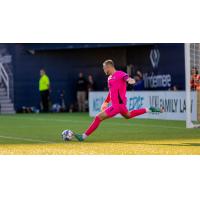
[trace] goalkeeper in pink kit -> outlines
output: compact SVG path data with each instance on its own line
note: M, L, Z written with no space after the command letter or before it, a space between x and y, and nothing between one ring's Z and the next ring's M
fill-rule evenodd
M136 110L128 111L127 107L126 106L127 101L126 96L126 91L127 83L130 84L135 84L135 80L128 76L125 72L116 70L114 64L112 60L106 60L103 64L103 69L106 75L108 75L108 82L109 92L107 97L101 107L101 111L94 119L94 120L87 130L82 134L75 134L75 138L79 141L83 141L96 130L102 121L106 119L111 118L118 114L121 114L124 118L129 119L144 114L148 112L163 112L163 110L159 108L150 107L149 109L147 108L143 108ZM111 101L111 105L109 108L108 105Z

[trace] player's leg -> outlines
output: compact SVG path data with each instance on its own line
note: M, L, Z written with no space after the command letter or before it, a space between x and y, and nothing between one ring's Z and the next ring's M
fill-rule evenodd
M92 123L89 127L85 132L83 135L83 139L84 139L93 133L98 127L102 121L109 118L109 117L106 113L105 111L101 112L94 118L94 119Z
M124 112L121 113L121 114L124 118L129 119L133 118L137 116L142 115L148 112L149 110L146 108L142 108L140 109L135 110Z
M84 140L96 130L99 126L102 121L110 117L105 113L105 110L104 112L100 112L94 119L93 121L88 128L83 134L75 134L76 139L80 141L83 141Z
M83 141L84 140L90 135L99 127L100 123L104 120L112 117L119 113L119 109L116 107L110 106L112 107L107 108L105 111L101 112L96 116L91 124L87 130L82 134L75 134L76 139L80 141Z
M143 108L135 110L129 111L128 110L125 104L121 105L120 106L120 113L124 118L129 119L140 115L144 114L149 111L147 108Z
M163 109L161 108L156 108L152 107L148 108L143 108L130 111L127 111L129 110L125 107L127 106L122 106L121 109L120 114L121 112L121 114L124 118L129 119L136 117L140 115L142 115L146 113L162 113L163 111Z

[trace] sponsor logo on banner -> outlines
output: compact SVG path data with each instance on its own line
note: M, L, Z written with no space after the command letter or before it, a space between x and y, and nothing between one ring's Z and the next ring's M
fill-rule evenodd
M102 97L96 97L98 98L93 98L92 103L92 110L95 112L99 112L101 108L101 106L105 99Z
M146 107L148 108L151 106L156 107L160 107L164 108L165 113L155 114L150 114L150 113L139 116L138 118L162 119L171 120L185 120L186 116L186 109L185 92L181 91L156 91L152 92L127 92L127 106L128 110L133 110L142 108ZM89 108L90 116L95 116L100 110L101 106L105 99L107 95L107 92L90 92L89 97ZM196 93L192 91L191 100L191 112L192 120L197 120L197 116L196 99Z
M128 109L131 110L138 109L142 107L143 105L144 97L140 96L133 96L135 97L130 97L127 102L128 102L127 105Z
M151 63L153 67L153 68L157 68L158 66L158 65L160 58L160 53L158 49L152 49L150 52L150 57Z
M170 88L171 86L171 75L169 74L155 75L151 75L149 76L146 72L143 76L144 82L144 87L147 88L152 88L150 89L157 88Z
M152 49L150 52L150 59L153 69L152 73L151 74L145 73L143 75L144 83L144 87L147 89L152 89L161 88L166 89L171 87L172 85L171 86L172 79L170 74L154 74L154 73L158 68L159 63L160 59L160 54L159 49Z
M186 100L177 96L176 98L172 98L168 97L166 98L162 98L158 96L149 96L149 100L150 106L156 107L160 107L164 108L164 111L170 113L185 113L186 111ZM192 99L191 102L191 112L193 112L194 106L194 99Z

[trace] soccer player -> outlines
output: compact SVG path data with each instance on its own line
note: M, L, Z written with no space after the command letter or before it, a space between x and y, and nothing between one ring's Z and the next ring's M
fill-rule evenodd
M148 112L163 112L163 110L159 108L150 107L149 109L147 108L143 108L136 110L128 111L127 107L126 106L127 99L126 98L126 91L127 83L130 84L135 84L135 80L128 76L125 72L116 70L114 63L112 60L106 60L103 64L103 69L106 75L108 75L108 82L109 92L107 97L101 107L101 111L94 119L94 120L87 130L82 134L75 134L75 138L79 141L83 141L96 130L102 121L106 119L111 118L118 114L121 114L124 118L129 119L144 114ZM111 101L111 105L109 108L108 105Z

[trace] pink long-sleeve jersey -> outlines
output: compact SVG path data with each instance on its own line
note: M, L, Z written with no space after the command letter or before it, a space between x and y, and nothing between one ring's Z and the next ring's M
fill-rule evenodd
M109 76L108 78L108 82L109 92L110 98L112 105L126 104L126 85L127 87L126 83L129 75L122 71L116 71L114 74Z

